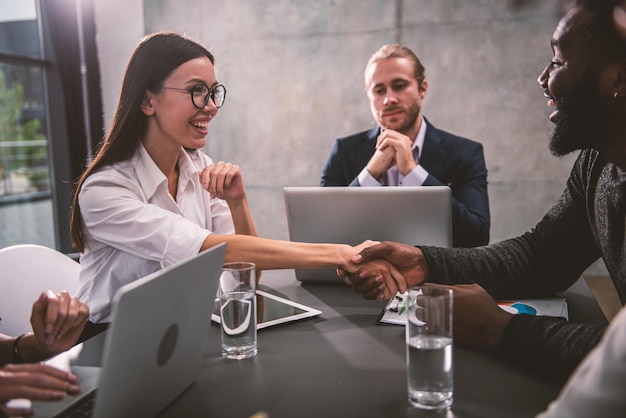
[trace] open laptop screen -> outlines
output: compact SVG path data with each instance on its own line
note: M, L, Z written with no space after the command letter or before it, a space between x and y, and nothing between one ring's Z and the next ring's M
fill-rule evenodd
M429 245L445 247L452 247L452 216L451 189L446 186L428 186L424 187L284 187L283 192L290 240L303 242L359 244L367 239L381 241L388 240L413 245ZM298 269L295 276L302 281L339 281L334 269L316 269L312 270Z

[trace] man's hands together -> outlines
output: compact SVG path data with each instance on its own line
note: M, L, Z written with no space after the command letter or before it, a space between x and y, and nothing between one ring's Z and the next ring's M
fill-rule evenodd
M405 176L413 170L418 164L413 157L412 142L408 137L396 131L390 130L384 130L377 139L376 150L374 154L366 166L367 171L375 178L377 179L396 163L399 173Z

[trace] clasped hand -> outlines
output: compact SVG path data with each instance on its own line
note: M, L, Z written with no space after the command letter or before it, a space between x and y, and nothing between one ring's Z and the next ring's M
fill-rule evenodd
M397 292L405 292L407 288L424 283L428 277L428 265L421 249L409 245L386 241L377 245L369 246L352 258L352 263L358 266L358 270L350 272L338 268L338 273L347 283L352 285L355 291L362 294L364 298L380 300L392 298ZM500 345L503 331L512 315L502 310L486 290L476 284L462 284L449 287L454 288L454 334L455 344L475 348L497 350Z
M385 130L377 138L376 150L366 167L368 171L374 178L378 178L391 167L396 164L400 173L405 176L413 170L418 165L413 156L412 143L408 137L396 131L390 130Z
M30 347L29 355L35 355L40 359L44 359L65 351L75 345L83 329L89 314L88 306L81 302L75 297L70 296L67 291L56 293L49 291L43 294L33 303L30 320L34 335L26 335L21 341L21 348L26 345ZM67 394L75 394L79 392L77 384L77 377L71 373L57 369L42 363L31 363L29 364L6 364L0 368L0 411L9 416L24 416L31 415L34 411L29 407L12 407L5 405L9 400L19 398L49 401L62 399ZM35 358L25 358L31 361Z
M381 243L378 241L366 240L360 244L353 246L348 245L344 246L345 250L343 250L342 258L345 260L341 266L337 268L338 276L340 271L345 273L339 277L348 277L347 276L348 272L351 272L351 274L356 274L360 271L361 267L353 263L353 259L362 251L367 248ZM348 284L353 284L348 282L346 278L343 280Z
M227 163L220 161L219 163L206 166L199 174L201 184L210 194L211 198L219 198L225 200L242 200L245 196L245 187L242 173L240 167L235 164Z
M66 290L58 293L49 291L41 294L38 300L34 302L31 313L31 325L43 358L49 357L65 351L75 345L83 329L89 314L88 306L80 301L75 297L70 296Z
M352 285L355 291L362 294L364 298L380 300L392 298L398 291L404 292L407 288L424 282L427 277L428 267L422 252L419 248L399 243L385 241L377 245L369 246L353 257L351 261L359 268L355 271L347 271L343 269L338 269L338 275L348 283Z

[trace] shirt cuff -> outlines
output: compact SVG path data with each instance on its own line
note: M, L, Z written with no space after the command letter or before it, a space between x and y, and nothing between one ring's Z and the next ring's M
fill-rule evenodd
M359 174L357 178L359 182L360 186L366 187L370 187L381 186L383 185L379 182L368 172L366 168L363 168L363 169Z
M426 180L429 174L419 163L414 169L403 178L400 184L402 186L422 186Z

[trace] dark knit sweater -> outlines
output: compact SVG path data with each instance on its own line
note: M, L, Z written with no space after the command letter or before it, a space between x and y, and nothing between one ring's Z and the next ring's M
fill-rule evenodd
M519 237L483 247L467 249L422 247L429 264L429 281L452 284L476 282L482 286L496 299L507 299L549 297L565 290L575 282L587 267L602 256L623 304L626 300L626 248L625 244L626 174L613 164L605 161L596 151L586 150L581 152L572 170L565 190L558 201L532 230ZM598 342L605 329L605 325L581 324L571 323L559 318L516 315L510 322L504 332L501 350L502 354L526 367L531 367L558 378L565 378Z

